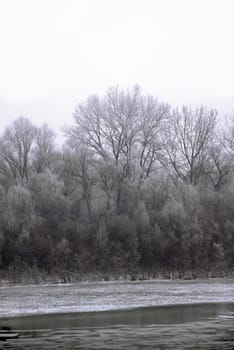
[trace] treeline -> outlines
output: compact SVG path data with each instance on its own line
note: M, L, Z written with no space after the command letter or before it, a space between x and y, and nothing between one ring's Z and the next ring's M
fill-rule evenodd
M159 102L156 98L143 94L138 86L130 90L111 88L104 97L91 96L74 111L74 125L65 129L65 144L57 146L54 132L45 125L38 128L27 119L21 117L6 129L0 139L0 277L30 275L35 278L40 274L50 276L58 274L65 281L73 276L83 276L91 273L103 276L118 276L146 274L154 276L172 273L178 276L208 274L219 275L232 273L234 264L234 119L230 117L220 120L216 111L202 107L195 109L187 108L172 110L169 105Z

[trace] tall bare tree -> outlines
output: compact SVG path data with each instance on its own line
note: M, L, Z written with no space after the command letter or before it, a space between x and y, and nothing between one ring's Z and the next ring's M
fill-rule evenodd
M41 127L36 129L35 132L35 146L33 152L33 164L35 169L37 173L40 173L51 167L53 163L56 159L55 142L55 134L53 130L49 129L49 128L46 124Z
M35 137L35 128L31 122L27 118L20 117L11 126L6 129L4 134L0 140L0 171L2 176L10 183L16 185L19 183L23 183L28 180L29 173L31 165L31 153L33 144Z
M227 152L222 143L217 140L217 142L214 142L211 146L210 153L209 151L210 156L205 165L205 174L209 180L212 186L215 191L218 191L224 187L230 180L230 176L233 170L232 161L231 155Z
M118 170L122 178L126 178L134 180L136 176L145 177L149 176L151 172L155 170L154 165L158 159L159 153L162 147L160 136L162 129L162 122L168 113L169 109L168 105L160 103L151 96L144 96L137 85L131 90L121 90L117 87L109 89L106 95L101 99L97 96L91 96L85 103L78 106L74 114L75 122L75 126L66 131L68 136L79 144L87 146L97 157L105 162L114 164Z
M78 105L74 113L75 125L67 130L67 134L70 145L74 148L82 149L86 147L92 155L92 164L99 182L99 188L106 194L107 208L114 208L119 211L124 201L124 194L129 185L136 185L139 189L143 181L154 173L157 169L162 152L163 145L161 135L164 122L168 115L170 106L160 103L153 96L143 95L139 87L135 86L132 90L122 90L117 87L110 88L105 96L101 98L94 96L89 97L85 103Z
M184 181L184 182L196 185L204 173L205 166L207 161L210 156L209 152L211 143L214 136L215 129L217 122L217 112L214 110L208 110L202 106L194 110L184 107L180 110L174 110L168 123L168 127L165 133L165 147L167 163L176 177Z
M226 150L232 157L233 159L234 155L234 114L233 114L231 115L230 115L225 118L225 129L224 127L222 138L220 138L223 145Z

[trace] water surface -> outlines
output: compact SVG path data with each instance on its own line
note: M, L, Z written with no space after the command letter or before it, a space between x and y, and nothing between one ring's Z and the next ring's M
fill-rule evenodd
M7 326L19 332L19 338L0 343L0 349L33 349L54 350L59 348L66 349L110 349L115 350L126 349L187 349L234 350L234 280L197 280L195 281L163 281L87 283L63 285L41 285L0 287L0 326Z
M234 280L206 280L184 281L155 281L125 282L111 282L89 283L54 285L34 285L7 287L0 287L0 317L55 313L62 313L117 310L168 305L207 303L230 303L234 302Z
M37 329L62 329L100 327L107 327L119 325L132 326L145 326L158 324L159 325L181 324L191 322L214 320L227 318L228 319L233 318L234 323L234 303L215 303L213 304L202 304L166 306L148 307L132 309L94 312L70 313L63 313L14 317L6 318L2 319L2 323L6 326L19 330Z

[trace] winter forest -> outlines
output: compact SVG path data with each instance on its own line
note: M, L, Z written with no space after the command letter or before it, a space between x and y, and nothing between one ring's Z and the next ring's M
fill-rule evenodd
M151 96L145 94L136 86L128 90L112 86L102 98L94 94L74 108L74 124L63 129L64 139L63 144L57 142L55 133L46 125L37 127L24 117L20 117L5 129L0 138L0 278L9 278L17 281L27 278L34 280L55 276L64 281L94 274L102 278L126 276L164 276L193 277L205 275L220 276L232 274L234 262L234 116L219 116L216 111L202 106L195 109L188 107L175 109Z

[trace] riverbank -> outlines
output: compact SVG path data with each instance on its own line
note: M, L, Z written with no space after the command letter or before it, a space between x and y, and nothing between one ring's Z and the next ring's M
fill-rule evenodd
M168 271L163 270L157 271L143 271L138 272L134 271L124 271L104 272L100 271L90 272L56 271L50 273L43 271L32 269L19 272L18 270L0 271L0 286L5 286L23 284L52 284L69 283L90 282L113 281L132 281L155 280L188 280L212 278L234 278L234 270L230 271L216 270L196 270L176 271L178 270Z

